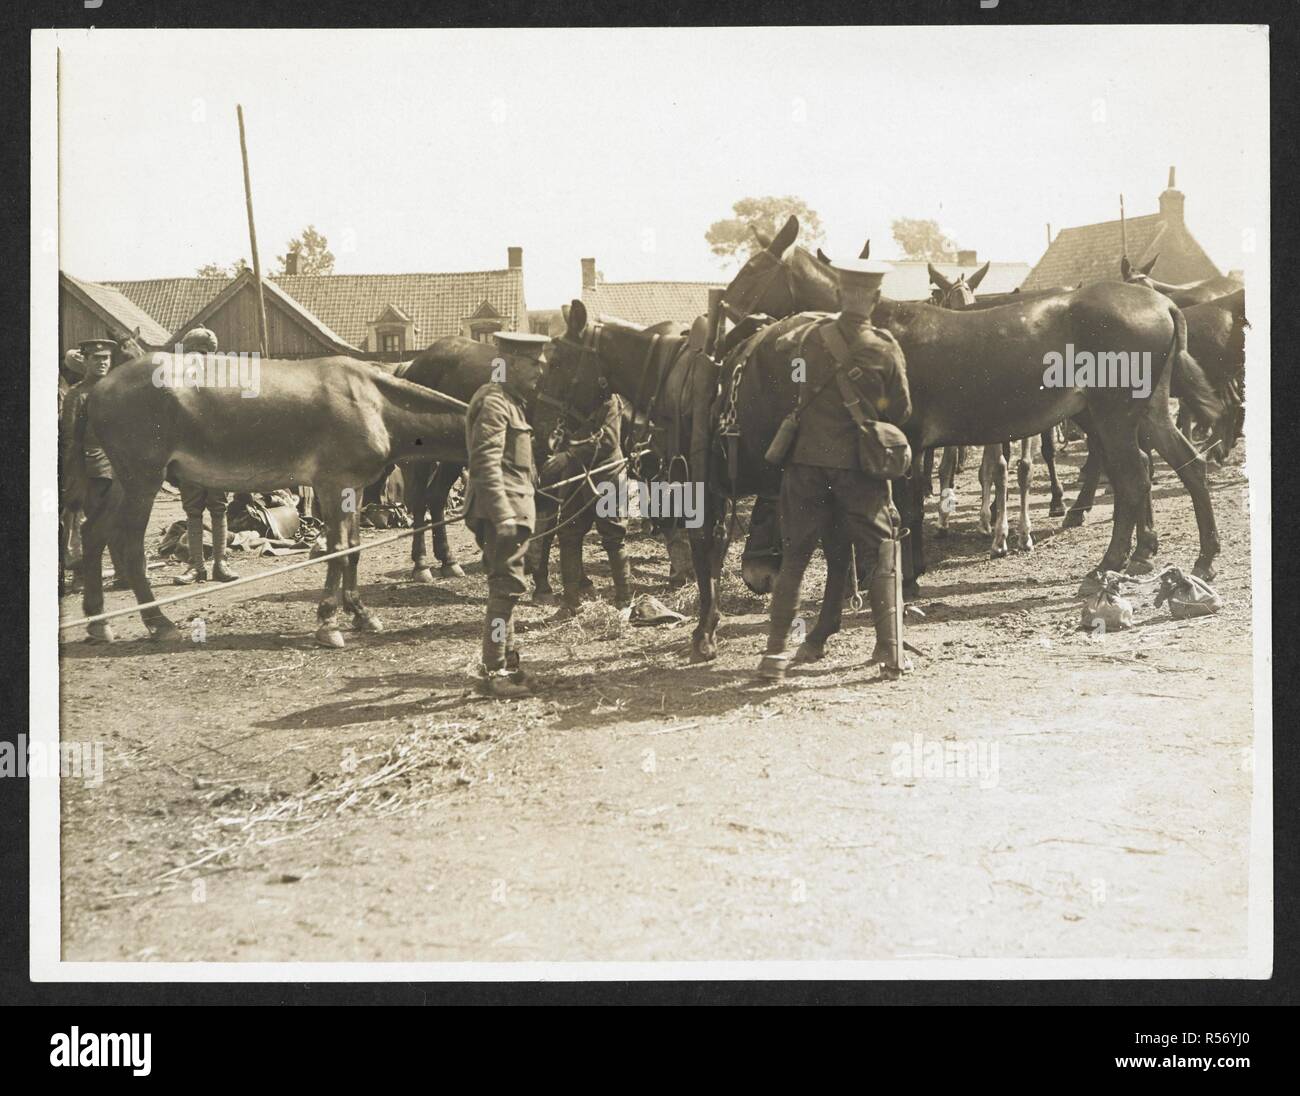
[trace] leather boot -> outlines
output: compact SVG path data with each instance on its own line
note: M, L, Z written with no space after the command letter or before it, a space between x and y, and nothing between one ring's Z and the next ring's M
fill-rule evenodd
M212 577L219 582L226 582L235 581L239 576L225 564L225 559L227 532L227 515L223 513L211 515L213 538L213 556Z
M903 647L903 610L901 545L897 539L887 539L880 542L877 564L868 589L876 641L870 660L872 664L881 664L885 676L898 676L914 668Z
M629 607L632 603L630 563L623 546L619 546L608 553L614 589L614 603L617 608L622 609Z
M189 562L185 571L173 580L174 585L185 585L206 581L207 575L204 561L203 528L202 516L187 518L187 537L189 556Z

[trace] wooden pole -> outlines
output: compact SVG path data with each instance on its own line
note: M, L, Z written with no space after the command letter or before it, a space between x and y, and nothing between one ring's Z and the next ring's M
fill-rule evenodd
M1127 241L1126 224L1124 204L1124 197L1120 193L1120 214L1121 226L1122 248L1122 257L1127 259Z
M256 288L256 299L259 330L260 352L263 357L268 356L268 339L267 326L260 261L257 243L253 210L249 166L242 105L237 105L237 112L250 243Z

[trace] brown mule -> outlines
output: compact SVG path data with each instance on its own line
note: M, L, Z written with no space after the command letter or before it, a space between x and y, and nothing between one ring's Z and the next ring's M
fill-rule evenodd
M89 617L103 612L102 552L111 534L120 535L125 569L140 605L154 601L145 566L144 538L155 496L169 467L182 479L224 490L260 492L297 484L311 484L321 501L330 552L359 544L359 513L364 485L375 481L389 462L418 454L435 460L465 461L464 416L427 389L386 374L369 363L345 357L304 360L260 359L254 386L203 382L235 378L213 368L213 360L227 356L152 354L118 366L96 386L85 412L109 457L124 496L119 506L83 531L83 608ZM316 639L324 646L343 647L338 621L340 606L352 614L358 630L380 631L382 625L361 602L357 585L358 553L329 562ZM174 625L156 606L141 611L152 638L165 640L178 634ZM92 640L112 640L112 630L103 622L89 626Z

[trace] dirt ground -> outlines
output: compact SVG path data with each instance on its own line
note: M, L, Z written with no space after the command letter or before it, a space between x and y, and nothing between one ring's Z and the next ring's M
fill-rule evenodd
M407 541L366 552L361 567L365 598L388 626L382 635L347 634L346 650L318 649L311 640L322 573L314 568L176 607L176 623L202 617L207 641L151 645L137 616L114 623L121 641L107 649L63 633L60 702L63 739L105 743L103 784L62 783L62 927L65 960L533 960L860 959L911 957L1235 958L1246 954L1252 657L1247 491L1240 452L1210 475L1223 548L1216 587L1227 602L1219 616L1178 623L1152 604L1154 580L1134 586L1135 627L1099 638L1079 629L1079 581L1101 556L1110 528L1111 494L1102 494L1085 528L1065 531L1049 516L1041 465L1033 500L1037 547L993 562L976 524L974 465L958 479L962 507L947 541L934 540L908 637L926 653L908 679L890 683L862 665L873 639L868 613L849 616L826 661L793 672L783 688L755 683L766 605L739 584L737 547L727 571L721 657L711 665L688 665L689 627L632 629L599 604L567 623L546 623L553 609L524 605L526 662L549 686L527 701L485 702L467 693L486 590L472 542L461 526L451 536L470 575L426 588L408 582ZM1162 463L1154 492L1161 561L1191 566L1197 546L1190 500ZM668 568L661 544L644 534L631 542L637 590L661 592ZM610 579L598 546L587 542L588 567L606 598ZM1076 442L1060 461L1069 500L1082 454ZM822 572L805 584L805 613L815 614ZM152 531L178 515L170 499L155 508ZM243 575L278 565L235 557ZM180 566L152 571L160 594ZM130 593L110 593L109 609L131 603ZM68 596L64 619L80 616L78 597Z

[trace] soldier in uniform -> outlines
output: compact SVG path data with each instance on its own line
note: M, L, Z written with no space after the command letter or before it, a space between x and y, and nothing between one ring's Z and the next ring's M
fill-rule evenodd
M625 515L604 513L591 484L584 481L561 488L562 502L555 520L560 551L560 566L563 585L562 606L556 618L571 617L579 609L583 587L582 544L585 535L594 525L610 564L616 607L625 608L631 604L630 564L624 547L628 528ZM581 473L584 469L597 468L624 455L624 427L631 422L628 405L620 395L611 393L578 429L573 444L550 459L543 470L542 484L559 481ZM626 476L626 469L612 469L600 474L599 480L617 483Z
M213 556L212 577L219 582L233 581L239 577L225 562L229 493L200 485L189 481L181 480L179 484L182 505L186 516L189 563L185 571L173 580L174 585L187 585L207 580L204 556L203 529L203 517L205 510L209 514L213 538ZM205 353L217 353L219 343L214 333L202 326L190 330L181 339L182 352Z
M524 559L530 534L536 526L532 429L525 416L525 406L542 375L544 349L550 339L542 335L501 332L495 336L503 357L494 362L495 379L476 391L466 411L466 433L469 462L463 519L481 547L489 586L482 642L482 660L477 688L482 695L497 697L522 696L532 691L520 666L513 619L514 606L525 592Z
M819 541L826 536L828 546L837 541L836 566L847 562L849 543L860 561L876 564L868 590L877 642L870 661L885 663L885 673L902 673L911 667L902 654L901 615L901 575L897 573L900 518L891 498L889 483L862 470L858 426L845 393L855 393L864 417L900 426L912 414L903 354L889 332L868 321L879 297L885 267L861 263L835 265L840 286L842 311L834 321L814 330L802 346L807 378L801 387L811 396L804 405L782 478L780 513L784 554L771 599L769 637L759 674L779 681L792 659L788 652L789 633L799 602L803 574ZM843 390L833 374L837 364L849 386Z
M112 465L86 417L86 404L95 385L110 370L118 343L110 339L90 339L79 343L79 356L84 372L80 380L66 393L61 410L60 427L60 448L63 465L63 511L66 534L61 532L61 543L72 540L70 527L81 511L87 522L97 519L116 503ZM124 588L127 584L126 573L121 565L116 536L110 536L108 545L115 572L113 588ZM75 371L78 359L69 353L64 360L65 367ZM81 479L74 470L79 462L84 476L84 497L78 489ZM77 432L81 430L80 452L77 447Z

